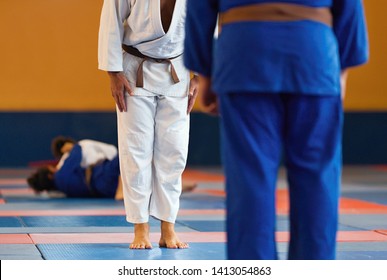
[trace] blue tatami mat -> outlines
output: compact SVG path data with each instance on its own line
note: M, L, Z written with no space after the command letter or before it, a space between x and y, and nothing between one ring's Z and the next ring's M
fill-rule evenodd
M80 227L103 226L126 226L127 224L124 216L36 216L34 217L21 217L23 221L27 227Z
M386 252L374 251L359 251L361 252L356 251L352 251L350 252L338 252L337 255L337 259L340 260L386 260Z
M0 217L0 228L9 227L22 227L23 225L20 219L21 218L15 217Z
M30 217L21 217L22 220L27 227L104 227L128 227L133 226L126 221L125 216L32 216ZM154 219L149 219L150 226L155 226L160 225L158 221Z
M188 227L201 232L224 232L226 226L225 221L198 221L177 220L176 224L177 223Z
M28 197L22 197L10 196L4 195L8 203L17 204L18 209L23 209L23 204L28 204L28 208L31 205L35 205L41 209L73 209L74 207L83 209L87 209L93 207L97 207L101 208L106 207L113 207L113 206L123 208L123 201L119 201L112 199L103 199L91 198L87 199L73 198L52 198L39 196L35 197L26 196ZM0 207L5 207L5 205L0 205Z
M44 259L55 260L221 260L226 259L225 247L225 243L190 243L190 249L171 249L159 248L157 244L153 243L153 249L149 250L131 250L128 248L128 244L41 244L37 245L42 254Z
M0 244L0 253L1 259L6 260L42 260L43 258L40 252L35 245L31 244Z
M14 190L21 189L26 189L26 185L25 184L21 184L15 185L16 184L10 185L6 185L2 184L1 186L0 184L0 190L10 189Z
M344 215L344 214L340 216L339 223L342 224L352 227L361 229L365 230L386 229L387 229L387 215L385 214L375 214L361 215L361 218L359 218L359 215Z
M181 200L180 201L180 208L183 209L224 209L225 207L225 198L223 197L198 195L192 194L193 195L188 195L182 196Z
M368 191L369 192L365 191L361 192L345 192L342 194L346 197L361 200L369 202L376 203L384 205L387 205L387 192L385 191L371 191L373 192ZM386 181L386 185L387 187L387 183Z
M50 232L56 232L61 229L67 232L81 232L79 231L85 232L89 230L89 232L101 232L101 229L112 228L108 231L103 229L103 232L126 232L129 230L133 231L133 224L127 222L125 216L30 216L26 217L20 217L21 223L24 225L18 224L21 226L32 228L40 228L40 231L45 228L56 229ZM159 229L160 225L160 221L154 218L150 218L149 224L152 229ZM177 222L175 227L177 231L184 228L185 231L189 230L190 226ZM10 217L6 227L11 227L12 221L17 227L16 223L18 219L12 220ZM92 226L95 230L86 229ZM66 230L66 228L74 228L74 230ZM48 232L46 229L44 232ZM34 232L33 230L28 232Z

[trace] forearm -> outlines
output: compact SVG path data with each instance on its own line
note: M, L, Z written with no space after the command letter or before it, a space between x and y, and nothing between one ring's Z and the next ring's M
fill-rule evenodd
M217 1L211 0L202 1L192 0L188 0L187 9L186 27L185 50L185 55L184 57L187 68L193 71L206 76L210 76L212 67L212 49L214 37L214 33L217 22L217 16L218 12Z
M98 68L101 70L114 72L123 70L122 57L122 50L121 46L123 41L124 27L123 23L128 16L130 11L129 9L127 0L105 0L102 8L99 31L98 44Z

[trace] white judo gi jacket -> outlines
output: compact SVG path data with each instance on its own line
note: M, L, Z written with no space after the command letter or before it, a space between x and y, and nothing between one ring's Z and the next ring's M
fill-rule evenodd
M79 140L78 143L82 149L82 158L80 166L86 168L105 160L111 160L117 156L117 148L113 145L89 139ZM64 162L68 158L69 154L68 152L64 153L56 166L56 169L60 169Z
M161 23L160 4L160 0L105 0L101 16L99 36L99 69L107 71L123 71L126 75L133 91L135 95L145 95L149 96L159 94L166 96L183 96L188 94L188 90L190 78L189 71L184 67L182 53L183 53L185 30L184 26L186 11L186 0L176 0L174 11L170 26L166 34ZM142 59L122 51L122 44L135 47L143 54L150 57L162 59L176 57L172 62L178 75L180 82L175 84L171 77L169 63L155 63L147 60L144 64L144 88L135 88L137 70ZM114 18L112 11L118 11Z
M105 0L102 10L99 34L99 46L98 50L99 64L99 69L106 71L123 71L128 80L134 96L125 95L127 112L117 112L120 167L124 191L124 198L127 221L133 223L143 223L148 222L149 216L165 221L174 223L179 209L179 199L181 192L181 175L185 167L188 150L189 116L187 110L190 77L189 72L183 65L183 51L185 31L186 0L176 0L170 26L167 32L164 31L161 19L160 0ZM171 60L180 81L175 84L171 77L171 65L167 63L158 63L150 60L143 63L144 87L136 87L136 78L138 67L143 59L122 51L122 44L134 47L144 55L154 58L163 59L177 57Z

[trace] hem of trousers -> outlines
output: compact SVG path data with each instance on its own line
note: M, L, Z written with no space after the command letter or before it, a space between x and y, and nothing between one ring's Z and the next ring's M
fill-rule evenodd
M149 222L149 217L140 219L138 218L132 218L127 216L126 219L127 222L132 224L136 224L147 223Z
M156 214L151 213L150 216L151 216L158 220L171 223L174 224L175 224L176 218L167 217L167 218L162 217Z

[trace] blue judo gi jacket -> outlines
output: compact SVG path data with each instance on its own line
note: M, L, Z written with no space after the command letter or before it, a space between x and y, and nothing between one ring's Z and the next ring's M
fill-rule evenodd
M368 43L362 3L362 0L303 0L273 1L251 0L207 0L205 1L188 1L187 12L185 54L185 63L188 68L205 76L212 77L213 90L218 94L241 91L250 92L309 94L322 95L340 95L340 72L349 67L365 63L368 58ZM257 3L269 3L276 2L298 4L314 7L328 7L332 10L333 18L333 28L316 21L305 20L286 22L275 22L263 21L234 23L223 26L217 40L213 45L214 31L217 20L218 11L222 12L234 7ZM192 30L201 30L193 33Z
M81 167L82 153L81 145L75 144L68 157L64 162L63 166L56 172L54 177L56 188L60 191L64 193L69 197L98 197L113 198L116 192L118 183L118 178L120 173L118 156L111 161L107 160L93 167L90 182L86 182L85 168Z

